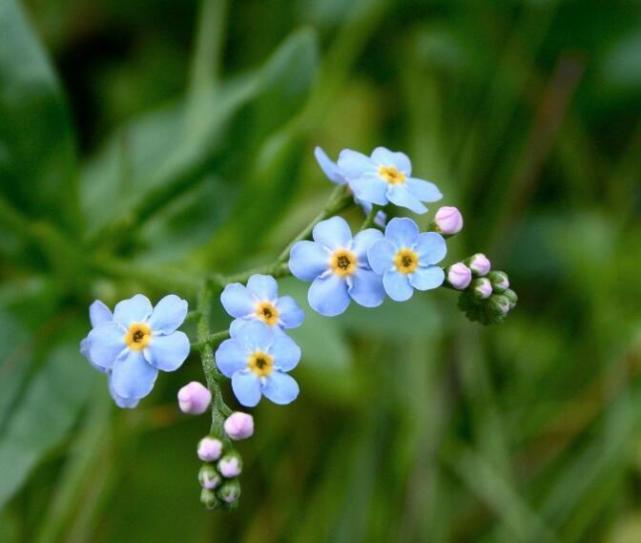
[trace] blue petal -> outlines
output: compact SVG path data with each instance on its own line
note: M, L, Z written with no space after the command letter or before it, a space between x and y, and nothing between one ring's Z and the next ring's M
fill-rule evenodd
M430 266L426 268L419 268L409 276L409 280L412 286L419 290L424 291L440 287L443 283L445 277L443 269L437 266Z
M158 372L158 370L147 363L141 351L128 350L123 356L119 357L114 364L111 377L111 384L114 392L123 399L139 399L148 395L153 388Z
M285 405L291 403L298 397L300 390L298 384L292 377L285 373L276 371L266 378L262 391L265 396L274 403L280 405Z
M246 368L248 359L250 353L248 348L243 345L238 339L227 339L220 344L215 353L215 359L216 365L223 375L230 377L235 373Z
M381 239L373 244L368 251L368 261L372 269L378 274L382 274L389 270L393 269L394 265L394 259L397 249L393 242L387 239Z
M315 225L313 231L313 239L318 243L328 248L333 249L340 247L346 247L352 239L352 234L349 225L342 217L336 216L320 222Z
M110 374L109 379L109 391L114 401L118 407L131 409L137 406L139 402L139 398L124 398L118 395L113 389L112 381L112 377Z
M220 296L220 300L226 312L233 317L238 318L242 318L252 314L255 310L255 301L246 287L239 283L233 283L226 286Z
M368 307L376 307L382 304L385 296L385 292L383 286L381 276L370 270L360 269L353 277L352 281L352 286L349 290L349 296L361 306Z
M284 296L277 299L276 306L279 312L280 322L283 326L283 327L288 329L300 326L304 320L304 312L295 300L290 296Z
M411 163L407 155L401 152L393 152L383 147L377 147L372 153L371 157L373 162L379 165L395 166L399 170L407 176L411 175Z
M354 237L353 244L353 249L357 256L360 264L367 264L367 252L372 245L379 240L383 239L383 233L376 229L372 228L371 229L367 229L360 232Z
M147 297L141 294L137 294L131 298L120 302L116 305L114 310L113 319L120 324L126 327L135 322L144 322L152 312L152 307L151 303Z
M261 321L255 320L251 320L245 321L239 320L234 322L230 328L230 333L231 337L239 341L245 347L250 350L266 350L272 343L274 338L274 334L270 326Z
M236 397L241 404L246 407L253 407L257 405L261 398L261 386L259 377L249 371L237 371L232 376L232 388Z
M160 332L166 334L170 334L176 330L185 320L188 310L188 305L187 301L173 294L171 294L162 298L156 305L149 319L149 324L153 332Z
M275 300L278 296L278 284L274 277L267 275L255 274L250 277L247 284L247 289L260 300Z
M442 194L435 184L431 182L415 178L410 178L406 180L406 185L408 189L415 197L424 202L436 202L442 198Z
M154 336L145 350L145 356L151 365L160 370L168 372L174 371L181 366L189 354L190 348L189 340L186 334L180 331L176 331L168 335Z
M274 365L284 371L289 371L297 366L301 356L301 349L290 337L283 333L276 336L269 352L274 356Z
M107 322L92 329L81 347L87 353L87 357L93 365L98 366L104 369L109 369L113 367L114 363L126 347L125 340L125 332L120 326L113 322Z
M419 255L421 265L430 264L435 264L441 261L445 256L447 252L447 246L444 238L440 234L433 232L429 232L420 234L416 243L416 250Z
M398 206L407 208L418 214L426 213L427 209L419 200L416 196L411 193L406 184L402 184L389 187L387 194L389 201Z
M95 300L90 306L89 310L90 320L92 327L95 327L106 322L109 322L113 320L113 316L111 311L103 302L99 300Z
M329 180L336 184L345 184L346 180L342 174L337 164L330 160L329 158L322 148L316 146L314 153L316 159L320 167Z
M396 271L387 271L383 276L383 282L385 290L390 298L396 301L405 301L411 298L413 294L413 289L409 282L407 275L400 274Z
M103 373L108 373L109 369L105 367L100 366L93 362L90 356L89 350L90 346L90 342L88 337L86 337L81 340L80 345L80 352L89 362L94 368Z
M346 281L335 275L329 275L329 276L315 279L308 291L308 301L311 307L320 314L329 317L338 315L344 312L349 305L350 299L348 295Z
M388 189L388 183L380 178L377 173L369 173L357 178L349 179L349 184L356 198L360 201L381 205L386 205L388 201L387 193Z
M343 173L346 178L350 179L357 178L368 172L376 173L376 165L366 155L349 149L344 149L339 155L338 161L337 163L339 168Z
M309 241L298 241L292 248L288 265L291 272L296 278L305 281L311 281L326 271L329 265L329 253L319 244Z
M393 218L388 224L385 231L385 237L394 243L397 249L405 247L410 248L416 243L419 233L419 229L415 221L409 218Z

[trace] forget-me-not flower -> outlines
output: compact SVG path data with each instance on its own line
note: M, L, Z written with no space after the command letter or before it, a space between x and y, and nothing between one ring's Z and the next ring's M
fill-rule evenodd
M304 312L291 296L278 296L278 283L272 276L256 274L250 277L246 286L239 283L233 283L226 286L221 295L221 302L228 314L237 319L252 320L258 320L277 329L288 329L295 328L301 325L304 319Z
M80 350L93 366L109 376L109 388L114 401L121 407L134 407L140 400L151 392L159 371L173 371L179 368L188 356L190 347L186 334L177 330L187 315L187 302L174 294L166 296L153 308L150 302L144 295L139 294L116 304L113 314L102 302L95 301L90 308L90 317L93 328L81 343Z
M293 246L290 254L289 267L294 276L304 281L313 281L308 292L308 300L311 307L320 314L330 317L343 313L349 305L351 299L366 307L375 307L381 304L385 296L381 278L370 267L367 257L367 251L372 244L383 237L381 232L375 229L367 229L360 232L353 238L348 224L343 218L336 216L315 225L312 235L314 241L299 241Z
M338 185L344 185L348 183L347 179L337 164L330 159L322 148L316 146L314 153L317 162L324 173L331 182ZM379 226L384 227L386 223L387 216L385 212L379 210L376 214L374 222ZM362 207L365 214L369 214L372 208L372 203L354 198L355 202Z
M361 201L384 206L390 202L398 206L408 208L415 213L423 213L428 210L421 202L435 202L443 197L435 184L411 176L412 171L410 159L403 152L393 152L383 147L376 147L369 158L361 153L347 149L341 151L337 164L339 170L346 179L356 198Z
M435 265L445 257L447 250L444 238L439 234L432 232L419 233L418 225L410 218L394 218L388 224L385 231L385 238L377 241L369 248L368 253L369 262L373 270L383 276L383 284L386 292L394 301L404 301L411 298L414 288L421 290L427 290L439 287L444 282L444 273L443 269Z
M255 407L263 395L276 404L285 405L295 400L299 393L299 385L287 372L295 368L301 358L301 349L290 337L283 333L276 333L272 327L258 321L234 320L230 329L230 338L221 343L215 354L216 365L223 375L231 378L233 391L237 399L245 407Z

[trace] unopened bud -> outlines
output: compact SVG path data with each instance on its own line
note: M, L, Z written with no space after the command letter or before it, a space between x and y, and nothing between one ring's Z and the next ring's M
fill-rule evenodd
M183 413L190 414L202 414L207 410L211 401L211 392L203 385L195 380L180 389L178 393L178 400L180 409Z
M212 490L219 486L221 482L221 477L216 471L213 466L206 464L201 467L199 472L198 477L200 484L203 488Z
M518 301L518 297L515 291L511 290L512 289L507 289L501 294L504 296L509 300L510 304L510 310L514 308L516 305Z
M510 303L509 299L505 296L501 294L493 294L490 298L488 303L490 309L495 315L500 316L505 316L510 310Z
M204 488L201 490L200 501L206 508L211 510L216 508L219 504L219 500L213 490Z
M469 259L469 266L473 273L478 276L485 276L491 269L491 262L485 255L481 253L477 253Z
M508 276L505 272L501 271L493 271L488 274L488 278L491 282L492 285L495 292L501 293L508 289L510 285Z
M198 445L197 453L199 458L204 462L211 462L220 458L222 451L222 442L216 438L206 437L201 439Z
M219 488L217 493L219 498L223 501L228 504L233 504L237 502L239 498L241 493L241 489L240 484L237 479L231 481L227 481Z
M490 297L492 293L492 287L490 281L486 278L477 278L471 283L472 290L476 298L481 300L486 299Z
M463 227L463 217L457 207L445 206L440 208L439 208L435 215L434 221L438 232L448 235L454 235L461 231Z
M230 478L237 477L242 471L242 462L239 455L236 453L230 453L222 457L217 465L219 471L222 476L226 478Z
M254 432L254 421L252 416L246 413L240 412L234 412L224 421L224 430L229 437L234 440L240 440L248 438L252 436Z
M450 266L447 271L447 280L455 289L464 290L468 287L472 279L472 272L463 262L459 262Z

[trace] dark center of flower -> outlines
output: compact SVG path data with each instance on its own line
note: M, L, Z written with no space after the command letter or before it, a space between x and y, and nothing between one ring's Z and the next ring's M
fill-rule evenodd
M405 249L401 249L396 253L394 261L397 271L404 274L408 274L414 272L418 265L418 256L416 252L407 248L403 248Z
M151 339L151 329L147 323L132 323L129 328L125 336L125 342L130 349L135 350L142 350L148 345Z
M405 174L399 170L394 166L379 166L378 170L379 176L392 185L401 184L405 182L406 178Z
M260 377L265 377L271 375L273 368L273 357L265 352L260 351L256 351L251 354L248 360L248 367L254 374Z
M330 259L330 269L337 275L344 277L351 275L357 270L357 258L354 252L347 249L336 249Z
M277 324L279 320L279 311L272 302L268 301L263 301L257 303L255 311L255 315L264 322L269 325L272 326Z

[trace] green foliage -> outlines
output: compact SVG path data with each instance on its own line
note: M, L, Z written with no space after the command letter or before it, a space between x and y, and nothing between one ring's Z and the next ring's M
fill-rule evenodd
M112 541L497 542L638 541L641 536L641 318L639 314L641 123L638 51L641 15L631 2L529 2L522 3L339 1L161 2L0 0L0 542ZM209 512L200 506L195 448L209 421L178 416L175 391L190 379L204 379L195 357L176 375L162 375L154 393L134 412L117 411L107 396L105 380L80 357L77 344L89 328L85 310L94 296L110 303L140 290L155 298L173 289L193 301L199 278L213 272L233 272L272 261L292 236L320 210L331 189L311 157L315 144L322 144L333 158L343 146L367 151L377 144L409 152L417 175L435 180L446 196L443 204L460 206L467 221L462 234L449 240L449 263L480 250L507 272L520 300L504 323L487 329L464 319L453 291L417 295L407 304L386 303L376 311L355 307L337 319L324 319L309 311L305 324L293 334L305 354L295 374L303 391L299 401L286 408L263 404L255 411L257 435L239 445L244 463L240 509L230 513ZM280 287L307 307L305 285L289 278ZM467 309L494 318L470 299ZM228 322L216 304L212 321Z

